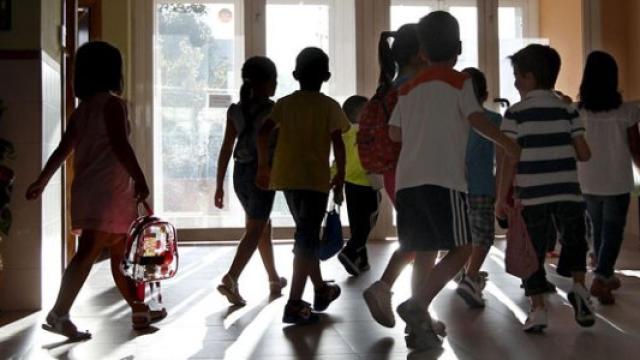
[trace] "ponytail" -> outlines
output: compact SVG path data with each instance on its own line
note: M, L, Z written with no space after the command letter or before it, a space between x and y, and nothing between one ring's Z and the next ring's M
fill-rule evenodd
M393 57L391 46L389 43L389 39L395 37L396 33L391 31L383 31L380 36L378 48L378 58L380 69L380 73L378 83L378 92L382 92L384 93L391 87L396 74L396 63Z
M250 103L253 96L253 90L251 82L249 78L244 78L240 90L240 97L239 102L242 113L244 118L247 119L249 114Z

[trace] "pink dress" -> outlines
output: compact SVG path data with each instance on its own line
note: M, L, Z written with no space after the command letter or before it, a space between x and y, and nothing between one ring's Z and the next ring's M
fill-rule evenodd
M75 121L79 135L79 139L74 150L74 177L71 194L71 207L72 229L77 230L94 230L108 233L119 234L127 233L130 226L137 216L137 212L133 180L122 164L117 158L108 137L104 119L106 102L112 95L105 93L99 93L83 101L76 111ZM130 125L127 117L126 122L126 132L130 134Z

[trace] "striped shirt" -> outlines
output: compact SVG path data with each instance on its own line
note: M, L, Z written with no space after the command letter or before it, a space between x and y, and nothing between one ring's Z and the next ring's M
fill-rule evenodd
M520 199L525 206L565 201L583 202L583 198L577 176L577 167L576 154L573 145L573 138L584 135L585 130L578 112L570 105L566 104L552 92L547 90L536 90L531 92L520 102L512 106L505 114L501 127L503 133L518 142L522 149L521 157L517 166L516 179L516 197Z

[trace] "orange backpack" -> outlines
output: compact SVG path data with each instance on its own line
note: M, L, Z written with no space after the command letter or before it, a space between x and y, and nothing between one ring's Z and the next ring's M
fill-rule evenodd
M397 89L392 88L388 91L378 90L374 96L364 105L359 118L359 127L357 135L357 142L359 157L362 165L364 169L371 173L378 174L382 174L394 169L396 167L401 147L401 143L397 143L392 141L389 136L389 127L388 123L394 108L398 100L398 94Z

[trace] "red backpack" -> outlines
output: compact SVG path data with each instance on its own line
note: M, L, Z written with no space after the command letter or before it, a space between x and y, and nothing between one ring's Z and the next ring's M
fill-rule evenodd
M357 135L357 142L359 157L362 165L364 169L371 173L382 174L394 169L396 167L401 147L401 143L397 143L392 141L389 136L389 127L388 123L394 108L398 100L398 94L397 89L392 88L388 91L378 90L374 96L364 105L359 118L359 129Z

